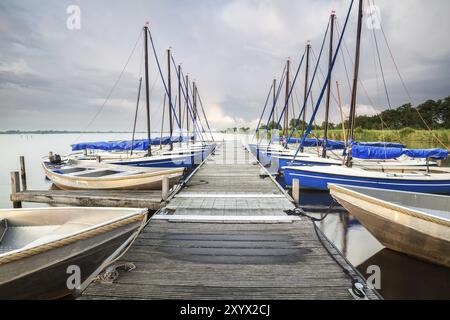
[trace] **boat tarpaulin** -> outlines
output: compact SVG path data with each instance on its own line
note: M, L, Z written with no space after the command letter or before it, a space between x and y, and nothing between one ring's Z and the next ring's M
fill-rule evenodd
M440 149L419 149L397 148L391 148L363 146L356 144L351 147L351 153L352 157L356 158L365 159L394 159L399 157L403 155L413 158L429 158L438 160L440 159L444 159L448 157L448 150Z
M333 140L328 139L326 144L328 150L333 150L344 149L345 147L345 143L341 141ZM322 146L323 144L324 139L311 138L307 138L304 142L303 147L313 147ZM299 143L301 142L301 138L289 138L286 143L292 144Z
M149 144L147 139L137 139L139 140L134 140L133 145L131 140L113 141L87 142L83 142L71 145L73 151L86 150L84 149L95 150L113 151L128 150L147 150ZM151 139L151 145L158 145L162 144L164 145L169 144L172 140L172 143L186 141L190 138L185 136L172 137L172 138L168 137L159 137Z
M406 145L400 143L390 142L354 142L354 144L362 146L380 147L387 148L406 148Z

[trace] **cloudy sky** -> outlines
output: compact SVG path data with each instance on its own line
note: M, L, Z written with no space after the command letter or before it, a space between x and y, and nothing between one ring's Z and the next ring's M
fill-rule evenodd
M142 40L138 45L121 79L104 108L99 111L120 73L137 40L143 25L148 20L160 58L164 60L165 50L171 45L175 58L197 83L211 123L214 129L245 125L255 125L273 77L279 77L286 59L291 57L293 70L297 67L307 41L311 40L314 52L317 57L331 9L335 10L342 29L350 0L335 1L277 0L178 0L131 0L127 1L97 0L39 0L1 0L0 6L0 130L17 129L126 130L131 128L137 93L138 79L142 72ZM381 23L406 84L415 102L446 97L450 94L450 21L447 16L450 9L449 0L401 0L395 1L373 0L380 10ZM365 24L363 30L361 69L360 77L365 89L359 90L358 113L373 114L388 107L374 46L372 31ZM380 30L376 29L381 59L392 107L409 101L397 75ZM152 123L153 127L159 127L161 117L163 90L154 61L150 61L150 72ZM356 3L344 38L349 54L343 49L343 56L350 71L354 52L356 16ZM349 89L343 62L339 55L334 79L341 83L342 102L346 111L349 101ZM73 30L67 29L67 8L71 5L78 5L81 11L81 29ZM302 100L303 75L301 74L294 93ZM332 121L339 118L336 103L332 107ZM313 89L313 98L317 98L320 87L318 82ZM144 113L141 112L139 128L144 129ZM320 68L326 70L325 58ZM323 117L321 113L317 116L319 123ZM323 81L319 72L318 80Z

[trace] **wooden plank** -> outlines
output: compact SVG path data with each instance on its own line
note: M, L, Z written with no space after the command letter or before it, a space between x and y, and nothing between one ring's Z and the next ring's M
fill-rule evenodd
M117 263L133 262L136 267L132 272L121 274L114 284L94 283L84 292L82 299L354 299L349 292L353 280L359 276L349 263L320 231L316 231L312 222L306 219L288 215L282 210L294 208L289 196L281 190L272 178L260 179L260 166L242 160L253 158L242 146L228 142L203 164L189 180L187 187L181 189L158 214L154 216L130 249ZM220 164L221 160L234 159L233 164ZM374 300L378 297L369 290L367 295Z
M69 191L57 190L28 190L28 191L12 193L11 196L11 201L36 202L40 203L57 204L80 206L92 206L115 207L131 207L148 208L151 210L157 210L165 205L162 201L160 192L156 193L152 192L112 192L95 190L95 191L74 190Z

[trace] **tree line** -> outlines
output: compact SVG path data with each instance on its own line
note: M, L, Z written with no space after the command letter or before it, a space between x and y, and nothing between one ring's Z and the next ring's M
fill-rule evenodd
M433 100L428 100L421 104L415 107L408 103L393 109L389 109L372 116L361 115L356 117L355 123L357 128L372 130L399 130L407 127L415 129L428 129L427 126L431 129L450 129L450 96L443 99ZM307 124L301 120L291 119L289 123L291 129L295 127L298 129L306 128ZM277 122L270 122L268 126L264 125L260 126L260 129L275 129L277 126ZM342 123L328 123L328 129L342 129ZM326 125L324 121L321 125L317 124L313 125L313 130L317 130L324 129ZM348 128L348 119L345 122L345 128ZM279 130L283 129L282 125L278 125Z

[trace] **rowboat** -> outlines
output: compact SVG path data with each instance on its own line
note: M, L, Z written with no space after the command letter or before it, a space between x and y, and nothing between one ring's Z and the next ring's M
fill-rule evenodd
M355 217L359 220L361 224L379 240L387 248L445 266L450 268L450 197L446 196L411 192L386 190L374 188L329 184L330 192L333 197Z
M128 248L142 229L147 219L147 210L128 208L56 207L52 208L14 209L0 209L0 299L55 299L71 295L78 296L99 273L121 256Z
M328 183L343 184L353 186L374 187L376 188L428 193L443 194L450 194L450 169L442 167L433 167L429 168L419 167L398 167L379 170L366 167L324 166L303 166L290 166L284 167L284 181L287 186L291 186L294 179L299 179L300 188L322 190L328 190Z
M169 186L173 185L179 181L183 174L185 168L139 168L131 166L114 165L103 163L89 162L85 163L81 161L69 160L58 163L52 163L45 160L42 165L46 176L50 180L59 188L64 190L79 189L120 189L133 190L142 189L155 190L162 188L162 181L164 177L169 177Z

